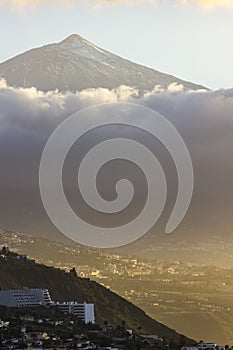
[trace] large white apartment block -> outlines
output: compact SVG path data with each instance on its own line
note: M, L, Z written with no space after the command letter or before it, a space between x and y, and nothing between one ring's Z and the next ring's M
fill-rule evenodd
M88 323L95 323L94 308L94 304L83 302L85 303L69 302L65 302L63 303L55 303L54 305L58 308L64 313L67 314L71 314L75 316L83 321L87 324Z
M47 306L51 305L56 307L61 310L65 314L70 314L76 316L80 319L86 323L95 323L94 308L94 304L88 303L67 302L61 303L52 301L50 294L48 289L26 289L24 290L0 290L0 304L9 307L26 307Z
M0 305L2 305L10 307L24 307L45 306L50 305L52 302L49 292L47 289L27 289L23 290L1 290L0 293Z

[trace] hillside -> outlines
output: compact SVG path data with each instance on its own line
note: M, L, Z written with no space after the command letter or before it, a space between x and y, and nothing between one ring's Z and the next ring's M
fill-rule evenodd
M106 250L102 250L53 242L42 238L25 235L0 229L0 246L8 245L15 252L27 255L40 263L61 268L66 271L75 268L79 276L93 279L98 283L105 286L143 310L150 316L173 329L192 338L215 342L219 344L231 344L233 340L232 336L233 332L233 270L219 268L212 266L203 266L187 265L175 260L171 261L156 259L152 260L129 256Z
M135 86L140 89L151 89L158 84L163 87L167 87L173 83L182 84L188 89L198 89L203 87L177 78L173 76L158 71L129 61L105 50L88 41L76 34L74 34L60 42L48 45L25 52L0 64L0 76L6 79L10 85L25 87L35 87L44 91L58 89L62 91L77 90L102 87L111 89L123 85Z
M95 304L96 319L98 323L106 320L113 324L118 324L124 320L128 327L136 329L140 326L144 332L156 334L179 343L183 337L167 327L159 323L148 316L140 309L104 287L97 283L88 279L83 279L65 271L36 263L32 261L22 261L17 259L16 255L11 253L6 257L0 256L0 283L1 289L17 289L25 287L36 288L48 288L51 294L53 300L63 301L67 301L92 302Z

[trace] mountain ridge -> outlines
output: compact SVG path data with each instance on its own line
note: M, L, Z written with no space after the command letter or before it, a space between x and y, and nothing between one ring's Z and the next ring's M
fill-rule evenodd
M26 51L1 63L0 64L0 76L5 79L9 85L20 87L34 87L40 90L45 91L53 90L57 89L61 91L76 91L91 88L97 88L99 87L112 89L124 85L132 86L141 89L152 89L157 85L166 88L173 83L181 84L187 89L203 89L203 86L180 79L173 76L131 61L109 52L99 47L77 34L72 34L60 42L46 45Z

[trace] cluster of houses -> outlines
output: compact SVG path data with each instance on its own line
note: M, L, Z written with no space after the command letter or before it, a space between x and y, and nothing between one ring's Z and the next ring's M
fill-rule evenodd
M18 323L22 323L19 336L3 336L0 342L0 349L5 350L15 350L26 349L30 350L55 349L64 349L68 350L75 349L91 350L89 349L108 350L128 350L128 346L124 345L125 340L132 340L134 336L132 330L126 330L127 336L112 335L114 334L114 328L109 325L105 325L96 327L93 325L88 325L86 329L82 332L80 331L72 334L72 337L65 337L60 334L58 329L71 329L75 322L70 318L64 318L64 320L55 320L51 318L41 319L36 316L19 316ZM163 339L155 335L140 335L138 338L143 349L169 350L169 346L163 347ZM96 343L95 339L101 337L105 338L111 336L112 345L104 346ZM45 331L32 331L31 327L32 324L35 328L35 324L40 324ZM0 322L3 328L7 331L10 326L10 322ZM50 325L52 325L53 332L51 331ZM46 330L50 328L50 331Z
M28 261L32 263L35 263L36 262L35 259L32 259L30 258L26 255L15 253L13 253L15 258L18 260L23 261ZM0 251L0 254L1 258L6 258L9 254L10 252L12 257L12 254L7 246L3 246Z
M202 341L200 342L194 346L184 346L180 349L183 350L227 350L226 347L227 346L220 346L215 343L206 343Z
M28 349L39 350L46 347L46 344L51 344L48 346L54 348L73 349L83 349L87 350L92 349L97 349L97 346L86 338L84 335L79 335L73 338L69 338L61 340L60 338L55 335L50 335L46 332L26 332L26 328L22 327L21 336L9 339L2 340L2 344L1 344L0 348L7 350L13 350Z

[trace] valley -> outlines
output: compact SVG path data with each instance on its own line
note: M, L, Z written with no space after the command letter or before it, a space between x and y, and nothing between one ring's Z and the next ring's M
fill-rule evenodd
M80 277L90 278L115 292L141 308L153 318L184 334L197 340L212 341L221 344L225 344L233 342L232 336L233 328L233 270L210 266L197 266L176 261L171 262L164 260L149 260L117 254L114 252L88 248L79 246L76 247L16 233L11 233L0 230L0 245L6 244L14 251L26 254L41 263L58 267L66 271L74 268Z

